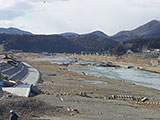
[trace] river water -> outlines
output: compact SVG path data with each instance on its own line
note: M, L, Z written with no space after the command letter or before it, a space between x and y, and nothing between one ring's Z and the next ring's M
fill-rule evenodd
M89 66L85 67L87 66L78 68L75 69L71 69L71 71L79 73L83 73L82 72L89 74L88 75L100 77L105 77L117 80L121 80L133 83L137 85L140 85L148 87L155 88L160 90L160 74L155 73L151 72L138 70L133 69L117 68L119 69L112 67L103 67Z
M88 75L100 77L105 77L110 78L116 80L122 80L124 81L133 83L137 85L140 85L153 88L158 89L160 90L160 74L146 71L131 69L120 68L108 67L104 67L88 66L84 66L82 67L81 67L70 69L70 71L77 72L77 73L81 73L83 72L88 74ZM56 63L61 63L68 62L68 63L72 61L70 59L66 59L63 57L50 57L48 58L42 58L45 59L52 60ZM78 62L81 63L83 62ZM99 82L98 80L97 83Z
M52 63L62 64L65 63L71 63L73 61L71 59L67 59L63 57L59 56L55 56L53 57L49 56L47 57L42 57L38 59L43 60L49 60L54 61Z

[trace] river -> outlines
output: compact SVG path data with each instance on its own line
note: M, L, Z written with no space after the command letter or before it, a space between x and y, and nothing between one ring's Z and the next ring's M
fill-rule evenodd
M74 68L70 69L70 71L80 73L84 72L91 76L104 77L110 78L116 80L120 80L133 83L137 85L140 85L153 88L158 89L160 90L160 74L146 71L132 69L118 68L110 67L106 67L88 66L84 66L82 67ZM71 60L70 59L66 59L62 57L52 57L46 58L47 57L41 59L52 60L55 62L53 63L61 63L68 62L68 64ZM80 62L79 62L80 64L84 62ZM83 63L87 64L86 63L86 62Z
M81 73L83 72L88 74L88 75L100 77L105 77L117 80L120 80L133 83L137 85L140 85L148 87L155 88L160 90L160 74L146 71L131 69L120 68L108 67L104 67L88 66L84 66L86 67L81 67L74 69L69 69L74 72Z

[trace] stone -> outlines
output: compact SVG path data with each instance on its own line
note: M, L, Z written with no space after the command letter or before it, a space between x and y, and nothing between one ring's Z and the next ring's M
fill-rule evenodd
M148 100L148 99L149 98L145 97L141 99L141 102L144 102Z

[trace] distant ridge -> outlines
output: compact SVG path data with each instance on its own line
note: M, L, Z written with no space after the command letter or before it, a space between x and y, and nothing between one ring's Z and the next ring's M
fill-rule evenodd
M109 36L104 33L105 32L99 31L95 31L89 34L91 34L97 35L97 36L101 37L105 37L105 38Z
M29 32L25 31L15 28L0 28L0 33L6 33L0 35L0 44L3 48L5 51L16 50L21 50L25 52L46 52L65 53L63 52L70 53L79 53L83 52L96 53L96 52L120 55L125 54L127 50L131 50L134 52L141 52L148 49L150 50L155 49L160 49L160 21L156 20L153 20L133 30L127 31L122 31L113 36L109 36L104 33L105 32L99 31L94 31L89 33L83 34L79 34L72 32L68 32L56 35L36 35Z
M86 34L82 34L77 36L65 36L65 38L66 38L73 42L77 45L82 47L85 48L85 51L95 52L104 51L102 52L109 50L110 50L115 47L118 43L117 41L111 39L106 35L102 32L98 31L97 31L90 33Z
M11 27L9 28L0 28L0 34L5 34L3 33L7 34L11 34L24 35L32 35L32 33L27 31L24 31L17 28Z
M65 32L67 33L63 33L59 35L66 36L74 36L79 35L79 34L71 32Z
M129 31L122 31L111 37L113 39L120 41L132 39L139 38L156 38L160 37L160 21L157 20L153 20L133 30Z
M90 33L84 34L79 34L72 32L68 32L60 34L61 35L66 37L69 36L67 37L71 36L75 36L84 35L91 34L101 37L105 37L105 38L109 36L104 33L105 32L99 31L95 31Z

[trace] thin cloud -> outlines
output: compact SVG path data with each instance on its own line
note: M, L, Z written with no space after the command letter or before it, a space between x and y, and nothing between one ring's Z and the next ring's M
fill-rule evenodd
M24 14L22 11L20 11L14 10L16 11L12 10L0 10L0 20L11 20L17 17L25 15Z
M71 1L69 0L29 0L29 2L36 3L42 2L41 3L47 2L45 3L50 2L48 3L52 2L63 1L61 2L66 1Z
M0 20L11 20L16 18L20 16L24 16L25 14L26 13L34 7L30 4L25 2L18 2L14 4L13 4L10 6L3 9L0 9Z
M16 27L22 27L27 29L34 33L60 33L70 31L81 33L87 33L93 31L97 29L104 31L110 35L123 30L133 29L153 19L160 19L160 13L159 15L160 7L160 0L14 0L0 0L0 15L0 21L7 21L6 23L12 24ZM5 24L0 24L1 25L5 26ZM45 1L45 5L44 2Z

